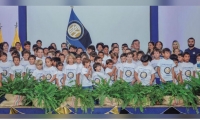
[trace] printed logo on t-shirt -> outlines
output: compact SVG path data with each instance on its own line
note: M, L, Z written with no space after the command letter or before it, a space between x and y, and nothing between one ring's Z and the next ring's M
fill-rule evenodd
M95 83L100 83L100 79L99 78L95 78Z
M126 76L129 77L133 74L132 73L130 70L127 70L125 73Z
M140 77L144 79L145 78L147 77L147 73L145 72L141 72Z
M185 73L186 76L189 77L191 76L191 71L189 70L188 69Z
M53 77L52 76L51 74L47 74L46 77L47 80L49 80Z
M1 75L6 76L7 76L7 72L8 74L7 70L3 70L3 74Z
M157 67L158 66L154 67L155 72L157 72Z
M74 77L74 73L73 72L69 72L67 76L68 76L68 78L72 79Z
M164 71L166 74L170 74L171 70L169 67L166 67L164 70Z

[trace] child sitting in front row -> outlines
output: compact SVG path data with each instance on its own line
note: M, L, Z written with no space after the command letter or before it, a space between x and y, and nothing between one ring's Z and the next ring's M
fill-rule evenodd
M115 66L113 66L114 62L113 63L112 59L108 59L107 61L106 59L106 66L105 73L107 81L110 81L109 84L112 85L116 79L116 72L117 70Z
M10 73L11 80L15 80L13 79L17 77L18 78L19 78L23 77L25 72L24 68L21 64L20 66L20 57L18 56L14 56L13 58L14 66L12 66L9 73Z
M101 69L103 69L101 63L94 63L93 67L94 71L92 75L92 81L93 79L94 83L97 83L97 84L101 82L102 79L106 80L106 78L105 74L101 72ZM96 84L94 84L94 85L95 85Z
M43 74L44 74L43 71L44 73L43 68L43 61L41 60L36 60L35 64L36 68L36 70L34 70L32 75L34 78L34 80L40 81L44 79Z
M135 70L135 74L134 72L135 79L136 79L138 83L142 83L142 85L147 86L152 85L155 78L155 71L153 67L149 64L150 58L150 56L148 55L143 55L141 58L142 65L139 65Z

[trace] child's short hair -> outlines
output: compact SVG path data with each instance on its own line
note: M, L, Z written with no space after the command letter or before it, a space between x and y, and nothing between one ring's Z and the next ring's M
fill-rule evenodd
M110 63L114 64L112 63L115 63L111 60L113 59L110 59L106 60L106 65L108 65Z
M30 41L26 41L24 44L24 46L29 45L31 45Z
M177 55L183 57L183 53L181 53L179 54Z
M29 51L25 50L22 52L22 56L26 55L24 54L29 54L30 57L31 53Z
M61 53L60 52L59 58L61 56L65 57L65 55Z
M101 64L99 63L94 63L93 68L95 72L96 70L96 69L99 65L101 68Z
M104 45L103 48L104 50L104 48L108 48L109 50L109 46L108 45Z
M50 46L49 45L48 50L54 49L54 50L56 49L52 46Z
M178 56L175 54L171 54L170 57L170 59L174 61L175 60L179 61L178 60Z
M59 61L59 62L56 63L56 68L58 68L58 66L63 66L63 63Z
M189 55L189 56L191 55L187 52L184 52L183 54L183 58L185 55Z
M63 44L67 46L67 45L64 41L62 44L61 42L61 48Z
M90 50L95 51L95 46L94 45L90 45L90 47L89 45L87 49L92 49Z
M38 48L38 45L37 44L33 44L32 48Z
M51 51L50 50L47 54L51 53L54 57L55 56L55 52Z
M82 61L82 64L85 65L86 63L90 63L91 62L90 59L86 58L85 57Z
M133 57L135 57L134 53L136 53L137 56L137 51L133 50L132 51Z
M104 54L101 50L99 53L98 51L98 55L101 54L105 55Z
M33 58L35 60L36 60L36 56L32 55L30 55L28 59Z
M139 51L138 50L137 55L141 54L143 55L146 54L142 51Z
M13 55L11 56L15 55L20 57L20 55L18 51L16 50L14 50L11 55Z
M44 46L43 51L46 49L49 50L47 49L49 48L45 47Z
M2 55L2 56L6 56L7 58L7 53L3 52Z
M165 48L162 50L162 53L170 52L169 53L171 52L169 48Z
M21 44L20 42L16 42L15 45L16 46L18 44L22 45Z
M128 55L126 53L122 53L120 56L120 58L125 57ZM132 53L131 52L131 54L132 54Z
M62 52L60 50L56 50L55 53L56 54Z
M46 62L47 59L51 61L52 63L52 58L50 57L46 57L45 60Z
M57 62L61 61L59 57L53 57L52 60L53 61Z
M64 51L64 50L68 51L68 49L67 48L63 48L62 51Z
M128 55L132 55L133 56L132 52L128 52L130 53L125 53L127 58Z
M98 59L102 59L102 58L98 56L96 57L95 57L94 61L97 61Z
M103 49L104 43L101 42L96 44L96 48L98 48L99 45L102 46Z
M9 52L13 52L13 51L17 50L16 47L11 47L9 51Z
M125 43L121 45L123 46L121 47L127 47L129 46Z
M93 51L89 54L91 57L96 57L97 55L97 53Z
M66 61L68 65L69 63L69 57L72 57L73 59L73 63L77 62L76 61L76 58L74 54L70 53L67 57Z
M161 55L161 50L160 50L157 48L156 47L153 51L153 55L155 52L159 52Z
M76 56L76 60L78 58L81 58L81 55L77 54Z
M44 51L43 50L41 47L37 47L36 49L36 53L37 52L40 50Z
M38 43L38 42L42 43L42 41L41 40L37 40L36 43Z
M200 53L198 53L196 57L196 58L200 57Z
M20 62L20 57L18 56L14 56L13 59L14 62L14 59L19 59Z
M142 55L141 60L141 62L146 62L150 61L150 56L148 55L144 55L146 54Z
M118 48L119 50L119 47L113 47L112 51L114 51L114 49Z
M119 57L117 53L112 53L110 54L111 58L112 59L116 57L118 60Z
M81 58L84 56L86 56L86 58L89 58L87 54L84 52L82 53L81 54Z
M43 61L41 60L36 60L35 63L36 67L38 65L43 65Z

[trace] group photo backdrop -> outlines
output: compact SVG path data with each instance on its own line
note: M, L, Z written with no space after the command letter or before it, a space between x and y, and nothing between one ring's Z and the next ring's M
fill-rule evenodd
M171 45L173 40L178 40L180 44L182 50L188 49L187 42L188 37L194 37L196 40L196 47L200 48L200 33L199 35L200 27L200 13L200 6L158 6L156 11L151 12L150 6L73 6L74 11L82 23L90 34L92 40L92 44L95 45L99 42L102 42L110 46L114 42L118 43L121 47L121 44L126 43L131 47L132 40L139 39L141 43L141 50L146 52L149 41L162 41L164 46L171 49ZM14 37L14 30L16 22L20 23L18 27L26 27L22 32L19 28L19 32L20 36L24 36L22 43L23 44L25 38L33 44L39 39L43 41L43 47L48 47L54 41L57 45L58 49L61 49L60 45L62 42L66 42L66 32L70 14L71 12L71 6L27 6L23 9L23 13L19 10L20 6L0 6L0 22L3 27L2 28L3 40L11 44ZM153 32L154 37L159 39L150 39L153 37L150 37ZM20 13L22 15L26 14L24 18L19 17ZM155 31L151 31L151 27L153 27ZM21 41L23 39L20 37ZM150 17L154 17L153 19Z

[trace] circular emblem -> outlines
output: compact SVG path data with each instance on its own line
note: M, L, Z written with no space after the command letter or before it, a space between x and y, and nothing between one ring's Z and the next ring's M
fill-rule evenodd
M154 67L154 69L157 73L157 67L158 66Z
M7 76L7 70L3 70L3 76Z
M132 73L130 70L127 70L125 73L126 76L129 77L133 74Z
M40 75L39 80L42 80L43 78L43 76L41 76Z
M69 72L67 76L69 77L67 78L71 78L70 79L74 77L74 73L73 72Z
M98 78L96 78L95 81L95 83L100 83L100 79Z
M147 73L145 72L141 72L140 77L142 78L146 78L147 77Z
M50 80L52 78L51 74L47 74L46 77L47 80Z
M189 77L191 76L191 71L189 70L188 69L185 73L186 76Z
M60 80L60 83L63 84L63 76Z
M169 67L166 67L164 70L165 73L168 74L172 71L171 70Z
M83 36L84 30L83 26L80 22L76 21L71 21L73 22L69 23L67 30L67 36L71 38L72 39L79 39Z

